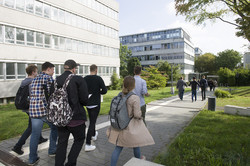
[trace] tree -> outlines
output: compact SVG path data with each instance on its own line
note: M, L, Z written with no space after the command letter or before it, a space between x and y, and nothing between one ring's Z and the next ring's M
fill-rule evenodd
M159 61L156 66L157 66L158 70L165 73L167 76L166 75L167 79L171 79L171 65L166 61ZM179 79L181 75L180 73L180 69L179 65L172 65L173 69L173 81L175 81Z
M201 73L206 72L208 72L210 74L214 74L216 70L215 62L216 56L211 53L206 53L201 56L200 56L196 59L195 60L195 71L197 71Z
M216 65L217 69L223 68L227 68L231 70L235 69L237 66L237 65L241 63L242 56L241 55L239 52L232 50L226 50L222 52L219 52L217 57L216 58Z
M117 74L115 71L111 77L111 84L110 89L113 90L117 90L121 89L121 87L122 79L119 79Z
M124 45L120 44L119 57L120 55L120 76L124 77L123 78L128 75L127 64L128 60L132 57L132 53L131 50L129 50L127 46L122 46Z
M219 75L219 80L220 84L228 85L230 86L234 86L235 84L235 73L229 69L227 68L220 68L217 74Z
M235 26L239 31L236 32L236 35L245 38L249 41L250 41L250 16L249 18L250 12L250 1L248 0L175 0L175 7L177 11L177 16L178 14L186 16L186 20L191 21L195 21L197 25L200 24L204 23L206 20L210 19L214 22L217 18L224 22ZM222 18L228 14L232 13L237 16L237 18L234 22L230 22Z
M146 68L144 69L146 70L143 70L141 75L143 79L145 79L147 83L148 88L151 89L156 89L154 88L158 89L160 87L165 87L166 85L166 80L165 76L162 75L160 71L158 71L158 69L154 66L150 66Z
M127 67L128 75L129 75L133 76L134 74L134 67L137 66L141 66L141 64L138 58L134 57L132 57L128 59Z

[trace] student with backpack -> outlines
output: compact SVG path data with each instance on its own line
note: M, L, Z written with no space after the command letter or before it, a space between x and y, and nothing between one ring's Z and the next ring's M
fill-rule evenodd
M30 85L33 79L37 76L38 72L37 66L33 65L29 65L26 69L26 71L27 75L29 76L22 81L17 93L15 100L15 104L17 109L21 109L24 112L29 116L29 97L30 91ZM14 152L20 155L21 155L24 153L22 149L22 147L25 143L27 139L31 134L32 129L31 125L31 121L30 116L29 119L28 126L27 128L22 135L18 141L12 149ZM48 139L43 138L41 134L39 141L39 145L40 144L47 141Z
M130 97L125 101L128 115L131 119L128 124L124 129L117 129L111 125L107 130L108 141L116 146L112 154L111 161L111 166L116 166L119 156L123 148L124 147L128 147L133 148L134 154L135 157L141 159L145 159L145 156L142 156L140 151L140 147L154 144L154 141L148 130L143 122L142 113L140 109L140 99L138 96L134 95L130 95ZM123 84L123 88L122 93L124 97L132 92L135 87L135 81L134 77L130 76L128 76L124 78ZM112 107L114 108L113 104L116 103L118 107L123 107L118 104L121 102L116 102L112 101L111 105L111 109ZM111 122L115 120L115 116L114 119L111 119Z
M58 143L56 153L55 162L55 166L63 166L66 159L68 140L71 133L74 138L73 144L68 155L68 160L65 166L77 166L77 159L84 143L85 137L85 122L87 119L85 110L83 106L87 106L88 96L88 90L86 82L83 77L75 75L77 71L77 66L80 66L73 60L67 60L64 64L64 68L65 72L63 74L56 78L56 83L58 88L62 88L67 82L67 80L73 73L73 76L68 83L66 87L67 94L69 106L71 107L73 113L72 118L66 126L58 127Z
M205 80L205 75L203 75L201 81L200 79L200 84L202 97L202 101L205 100L206 100L206 88L208 87L208 83L206 79Z

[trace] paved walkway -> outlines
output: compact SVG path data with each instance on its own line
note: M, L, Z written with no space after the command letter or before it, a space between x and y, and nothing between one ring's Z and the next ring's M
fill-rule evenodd
M146 120L147 126L153 137L156 143L155 145L143 147L141 149L142 154L146 156L147 160L150 161L161 151L165 148L165 145L169 145L174 138L182 131L184 127L188 125L193 118L206 104L208 100L202 101L201 100L200 92L199 92L197 101L192 103L190 93L186 93L182 102L177 96L176 96L159 100L152 102L147 105L147 109ZM106 135L106 131L109 125L109 121L108 116L100 116L97 121L97 129L99 133L98 140L93 143L97 146L97 150L90 152L85 152L83 147L79 156L77 164L79 166L110 166L110 161L111 155L114 148L114 145L108 142ZM17 156L24 161L28 160L29 149L28 145L29 141L28 139L24 147L24 154L20 157L10 150L15 144L19 138L18 137L7 140L0 142L0 149L11 153ZM38 166L54 166L54 158L48 156L48 142L47 142L40 145L39 146L38 156L40 157L40 162L39 160ZM117 166L122 166L133 157L133 150L130 148L124 148L119 158ZM43 131L43 135L45 138L49 138L49 129ZM73 142L73 139L70 139L68 146L68 151L69 151ZM211 94L208 92L208 96Z

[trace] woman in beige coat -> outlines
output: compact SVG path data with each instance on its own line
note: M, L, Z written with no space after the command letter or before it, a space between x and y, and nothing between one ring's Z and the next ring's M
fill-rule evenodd
M118 130L110 126L107 131L107 134L109 142L115 145L117 145L116 146L112 154L111 161L111 166L116 166L119 156L124 146L125 147L132 147L134 151L134 156L137 158L142 158L145 156L141 156L140 149L140 147L154 144L154 140L153 139L142 120L140 106L140 100L138 96L134 95L133 95L128 98L127 103L127 107L128 113L130 118L133 117L130 122L128 126L124 129L122 130ZM135 87L135 81L134 77L130 76L128 76L124 78L122 93L125 95L132 91Z

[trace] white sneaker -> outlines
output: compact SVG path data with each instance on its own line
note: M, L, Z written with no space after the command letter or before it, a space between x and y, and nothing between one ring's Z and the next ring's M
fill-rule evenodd
M98 132L96 130L95 136L92 136L92 140L95 141L97 140Z
M85 151L92 151L96 149L96 146L94 145L87 145L86 143L85 147Z

